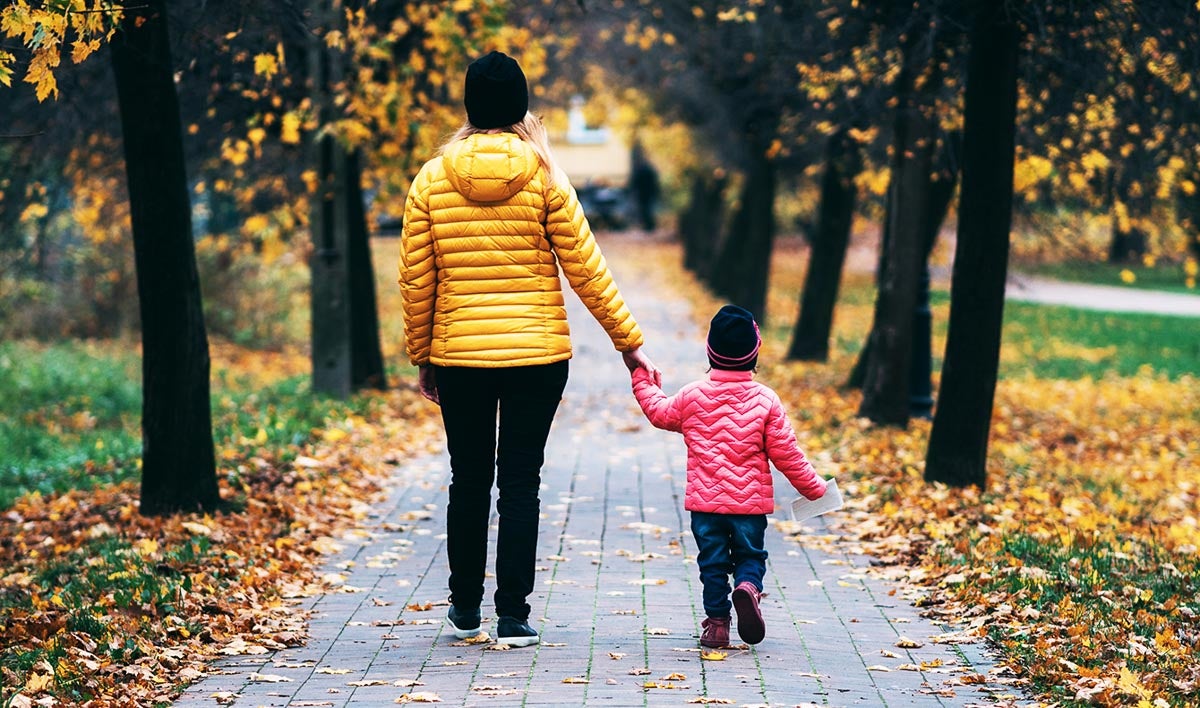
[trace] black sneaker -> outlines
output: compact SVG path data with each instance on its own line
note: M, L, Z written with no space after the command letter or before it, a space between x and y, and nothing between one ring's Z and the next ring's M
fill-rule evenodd
M539 634L527 622L510 617L501 616L498 621L496 643L518 647L522 647L537 644L540 640Z
M466 639L480 634L481 617L479 607L472 610L462 610L452 605L447 613L446 622L452 627L455 637L459 639Z

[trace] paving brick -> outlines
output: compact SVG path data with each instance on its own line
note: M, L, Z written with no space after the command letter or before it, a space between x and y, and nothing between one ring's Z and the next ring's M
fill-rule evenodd
M946 646L927 641L946 629L924 619L878 579L865 575L866 557L831 554L794 544L772 525L767 534L769 559L763 608L768 638L755 648L731 649L723 661L701 661L697 641L703 611L688 515L681 509L686 461L682 438L646 425L629 394L628 374L598 327L572 299L570 313L575 349L568 388L553 430L543 473L542 516L532 622L544 636L542 646L499 651L483 646L459 646L444 625L447 571L444 550L447 462L443 454L413 458L395 471L395 488L375 508L364 533L348 533L320 572L338 572L362 592L338 592L305 600L300 607L312 611L309 644L268 655L218 662L212 675L187 689L176 704L187 708L217 705L212 692L238 692L237 707L327 701L336 707L388 705L411 690L437 693L445 706L679 706L700 695L731 700L737 705L794 705L804 702L833 705L963 706L985 702L985 693L959 685L954 698L931 695L961 666L985 674L993 662L980 645ZM672 391L706 370L701 331L689 328L688 305L653 283L638 283L624 293L647 334L649 352L666 373L666 387ZM485 631L494 631L493 578L489 572L483 609ZM899 664L941 660L947 673L895 670ZM285 685L249 682L254 670L295 679ZM420 681L416 686L348 686L362 679ZM894 647L900 634L925 643L919 650ZM832 533L822 518L805 524L811 533ZM407 604L436 603L431 611L409 611ZM776 486L781 504L790 491L780 478ZM645 689L646 681L689 687ZM318 673L321 668L352 669L348 674ZM566 677L587 677L588 684L562 683ZM494 554L495 518L489 540ZM431 508L432 518L413 516ZM649 675L629 674L645 666ZM275 664L307 664L299 669Z

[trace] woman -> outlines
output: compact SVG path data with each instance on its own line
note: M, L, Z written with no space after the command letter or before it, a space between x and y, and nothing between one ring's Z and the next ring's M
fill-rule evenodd
M540 636L528 623L530 607L525 600L533 589L539 510L538 488L548 433L566 383L571 348L558 267L631 368L644 368L657 380L660 374L641 350L643 337L612 279L572 187L551 156L544 126L528 109L528 86L516 60L494 51L469 65L465 81L466 123L418 173L407 197L399 268L408 355L418 368L421 394L440 405L451 462L447 542L451 607L446 618L458 639L479 635L492 484L497 483L499 524L496 565L497 642L515 646L535 645Z

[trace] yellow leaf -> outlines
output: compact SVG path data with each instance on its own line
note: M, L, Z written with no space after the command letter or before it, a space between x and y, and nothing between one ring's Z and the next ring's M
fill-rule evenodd
M708 651L702 650L699 657L703 660L716 661L720 661L725 659L727 655L725 652L717 651L716 650Z
M26 683L23 690L30 693L37 693L48 690L53 684L53 674L33 673Z
M300 134L300 127L301 123L300 116L294 112L289 112L283 115L281 123L281 141L286 144L297 144L301 141Z
M275 54L265 53L260 53L255 56L254 61L254 73L269 80L278 72L278 62Z
M259 445L264 445L268 440L268 434L264 428L260 427L257 432L254 439L255 443Z
M89 56L100 48L100 40L95 39L87 42L78 40L72 43L72 54L71 52L72 61L77 64L86 60Z
M590 683L589 679L578 677L566 677L562 679L562 683L567 684L586 684Z
M0 85L11 87L12 68L11 65L14 61L14 57L11 53L0 51Z
M1128 695L1139 698L1147 699L1152 696L1151 692L1142 685L1138 676L1130 671L1127 667L1121 667L1116 683L1118 690Z
M180 525L186 530L194 534L202 536L208 536L213 533L213 529L206 525L198 522L186 521Z

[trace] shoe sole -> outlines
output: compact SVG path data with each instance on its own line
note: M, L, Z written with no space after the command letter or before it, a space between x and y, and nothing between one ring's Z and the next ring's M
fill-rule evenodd
M496 637L496 643L516 647L525 647L540 643L540 636L519 636L517 637Z
M732 601L737 617L737 631L740 638L748 644L758 644L765 638L765 625L761 613L752 595L747 591L740 589L735 589L732 594Z
M467 639L477 636L482 633L482 627L471 629L459 629L448 617L444 619L446 623L452 630L454 635L457 639Z

